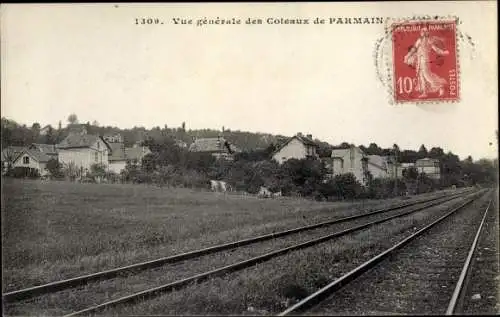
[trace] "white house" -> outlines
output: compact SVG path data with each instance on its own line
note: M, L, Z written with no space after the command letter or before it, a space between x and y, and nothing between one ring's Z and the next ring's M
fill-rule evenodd
M38 170L39 174L43 176L49 174L49 172L46 167L47 163L52 157L38 150L34 149L24 149L21 153L13 162L13 167L23 167L32 168Z
M358 147L352 147L344 149L333 149L331 155L332 160L331 173L334 175L339 175L343 174L352 173L355 177L361 184L365 184L366 180L365 173L368 169L367 162L368 158L362 150Z
M391 176L389 158L385 156L375 155L368 155L367 167L369 171L373 178L388 178Z
M123 143L108 143L109 147L110 145L111 150L108 155L109 166L108 164L108 166L109 170L115 173L120 173L124 168L125 170L126 163L125 148Z
M284 143L275 150L272 156L272 158L281 164L290 159L318 158L317 150L318 146L312 139L312 135L303 136L300 132L298 134L290 138Z
M59 162L65 165L73 163L79 168L86 171L89 171L91 165L96 163L105 165L106 167L109 165L108 154L111 150L110 146L99 136L86 134L85 131L79 133L71 133L55 147L58 149Z
M415 162L415 166L417 169L419 173L424 173L430 178L436 179L440 179L440 162L438 159L426 158L422 158L424 159L420 159Z
M151 152L149 148L144 146L134 145L134 147L125 147L123 143L110 143L109 145L111 149L109 156L109 170L118 173L125 169L126 165L128 161L137 163L141 164L143 157Z

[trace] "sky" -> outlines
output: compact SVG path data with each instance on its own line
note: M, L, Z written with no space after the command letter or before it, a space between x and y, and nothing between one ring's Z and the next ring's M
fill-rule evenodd
M445 2L330 3L208 4L1 4L1 116L29 125L34 122L56 126L61 119L64 125L69 114L75 113L81 122L98 121L100 125L124 128L164 126L179 127L184 120L188 129L212 128L271 133L292 136L299 131L335 145L344 142L367 145L373 141L382 147L390 147L396 142L401 148L418 150L422 143L429 148L439 146L464 158L470 154L474 159L497 157L498 97L496 6L495 1ZM458 40L461 102L419 105L392 103L387 82L379 80L377 71L386 72L384 65L392 60L386 39L377 51L377 41L384 38L385 24L329 24L329 18L366 17L382 17L386 20L425 15L459 16L458 33L469 36L470 40ZM242 25L196 25L197 20L218 18L225 19L240 18ZM309 25L267 24L267 18L291 18L310 19ZM137 25L135 19L148 18L158 19L159 24ZM246 18L263 19L262 25L246 25ZM194 24L174 24L174 19L192 19ZM316 16L326 20L326 24L311 24Z

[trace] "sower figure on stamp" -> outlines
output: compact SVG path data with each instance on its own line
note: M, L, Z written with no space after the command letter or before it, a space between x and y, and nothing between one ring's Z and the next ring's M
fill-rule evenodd
M442 41L440 38L433 36L430 37L427 28L422 28L420 36L408 53L404 58L404 62L409 65L413 65L415 67L418 83L416 89L421 92L419 98L427 97L427 93L433 93L438 92L441 97L444 92L444 87L448 82L431 71L430 66L430 59L431 49L440 55L448 55L450 51L437 47L438 43L442 45Z

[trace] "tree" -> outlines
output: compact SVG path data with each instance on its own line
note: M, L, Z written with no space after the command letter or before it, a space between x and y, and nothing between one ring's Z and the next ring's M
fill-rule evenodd
M421 160L421 158L426 158L428 156L428 152L424 144L423 143L420 147L418 153L417 151L418 156Z
M410 194L415 194L417 191L417 182L419 175L418 170L414 167L411 167L404 169L402 173L403 177L407 189Z
M67 120L69 124L76 124L78 123L78 119L76 114L73 113L68 116Z
M407 180L413 181L417 179L419 174L417 169L414 167L409 167L405 169L404 169L402 173L404 178Z
M10 172L8 171L12 170L14 161L18 156L20 153L13 148L12 147L8 147L2 150L2 155L5 161L1 163L7 163L6 170L6 172ZM4 167L5 166L2 166L2 170Z
M370 143L367 149L366 148L367 153L365 154L372 155L382 155L382 149L375 143Z
M429 158L440 159L445 155L443 149L439 147L433 147L428 153Z
M39 135L38 134L41 128L39 123L35 122L34 124L33 122L31 129L35 134L35 135Z
M47 169L53 177L58 178L62 177L63 175L63 166L59 162L57 159L51 159L47 162L46 167Z
M63 166L63 173L69 180L73 181L77 178L78 178L82 176L82 170L72 161L64 165Z

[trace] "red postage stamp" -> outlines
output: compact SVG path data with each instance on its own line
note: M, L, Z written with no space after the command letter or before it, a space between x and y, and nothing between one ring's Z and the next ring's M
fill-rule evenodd
M397 103L414 102L459 101L459 74L456 37L456 21L428 21L411 21L392 24L393 70L393 88L394 98Z

